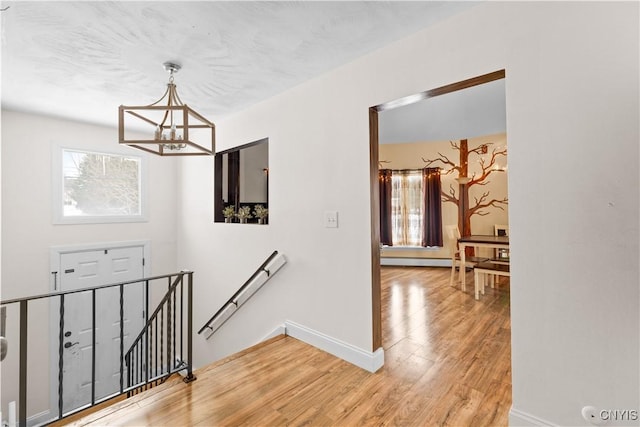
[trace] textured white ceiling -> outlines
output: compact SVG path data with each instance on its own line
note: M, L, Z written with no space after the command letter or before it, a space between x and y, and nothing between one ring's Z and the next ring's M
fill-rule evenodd
M144 105L156 101L163 94L168 78L161 64L169 59L182 64L183 68L176 76L178 91L183 101L212 120L231 114L439 21L472 5L465 2L412 1L408 2L282 2L162 1L158 2L48 1L2 1L1 23L2 51L2 104L4 108L55 115L116 126L118 105Z

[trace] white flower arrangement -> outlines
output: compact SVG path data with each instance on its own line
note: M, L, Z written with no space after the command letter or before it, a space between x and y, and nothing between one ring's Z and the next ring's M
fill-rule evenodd
M268 215L268 209L264 207L264 206L260 204L256 204L254 207L254 211L253 212L256 218L263 219L267 217Z
M224 208L222 212L224 217L227 218L227 219L232 217L235 216L235 210L234 206L228 206Z
M237 218L241 219L239 220L254 218L251 214L251 208L248 206L244 206L239 208L237 213L235 214Z

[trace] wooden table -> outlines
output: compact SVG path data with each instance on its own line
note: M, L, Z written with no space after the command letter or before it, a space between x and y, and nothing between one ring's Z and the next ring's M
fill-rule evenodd
M483 247L501 249L509 249L509 236L477 235L469 235L471 236L461 237L458 241L459 245L461 268L464 268L466 255L465 252L466 247ZM461 283L461 287L463 291L466 291L466 274L462 274Z

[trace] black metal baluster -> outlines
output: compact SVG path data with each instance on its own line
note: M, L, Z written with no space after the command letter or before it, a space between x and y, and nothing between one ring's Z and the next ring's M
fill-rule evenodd
M158 318L156 315L155 323L156 337L155 350L155 354L154 377L158 375L158 352L159 346L158 341L158 337L161 336L161 330L158 334Z
M135 349L136 347L136 359L135 366L136 364L134 376L135 374L135 382L134 384L139 387L141 378L141 374L142 364L141 360L142 354L142 348L140 344L141 343L137 343Z
M155 353L154 351L153 342L154 342L153 321L149 326L149 328L150 336L148 337L150 341L150 345L149 349L150 351L148 359L147 373L148 373L147 381L148 383L150 377L151 377L153 371L150 369L152 369L153 357Z
M19 423L20 427L26 427L27 411L27 353L28 309L28 301L25 300L20 302L20 349L19 364L20 368L19 379Z
M162 375L163 370L164 358L163 342L164 340L164 308L161 308L160 313L161 320L160 325L160 351L159 349L160 357L160 371Z
M180 283L180 359L184 364L184 354L183 350L184 336L184 302L183 300L184 298L183 293L184 283L183 279Z
M171 372L172 368L173 361L171 351L172 344L171 340L172 336L172 323L171 325L172 317L172 309L171 296L169 293L167 300L167 334L166 338L167 346L167 372Z
M129 388L131 385L131 374L130 376L131 370L131 361L130 352L128 352L125 356L125 362L127 369L128 367L127 380L127 389L130 391L127 391L127 397L131 397L132 394Z
M187 346L188 358L187 375L184 380L186 382L190 382L196 379L192 372L192 341L193 321L192 317L193 297L193 272L188 272L188 298L187 302L188 306L187 311L188 311L187 328Z
M131 356L132 364L129 368L130 370L131 371L127 374L131 376L131 386L135 388L136 382L136 373L137 353L136 347L135 346L130 349L131 350L130 354Z
M153 361L153 323L152 323L150 324L149 325L149 329L147 338L149 345L149 347L147 353L147 379L146 383L149 384L149 380L151 377L151 369Z
M177 292L177 288L174 288L172 292L173 302L173 325L172 329L173 333L173 337L172 344L173 342L172 352L173 358L171 359L173 364L174 368L177 366L176 363L176 358L177 360L176 353L176 314L178 310L177 309L176 302Z
M145 373L145 385L149 380L149 365L150 361L149 352L149 328L145 333L145 361L144 365ZM148 325L149 313L149 282L147 279L145 282L145 325ZM151 327L151 325L148 326Z
M59 320L59 353L58 376L58 418L62 418L63 414L63 387L64 357L63 353L64 349L63 343L64 339L64 294L60 295Z
M172 277L168 277L168 286L166 295L168 296L166 303L167 307L166 324L166 328L167 334L165 338L166 347L166 355L167 357L165 370L167 371L162 373L164 377L167 372L171 372L171 350L170 352L171 344L171 323L170 325L172 311L170 293L171 289Z
M96 370L96 291L94 288L92 291L92 373L91 396L91 400L93 406L95 403L95 392Z
M120 289L120 393L123 393L124 385L123 380L124 368L123 364L124 354L124 285L121 284L119 287Z

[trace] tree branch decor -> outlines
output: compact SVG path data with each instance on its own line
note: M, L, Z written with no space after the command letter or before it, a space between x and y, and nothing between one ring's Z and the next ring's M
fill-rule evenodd
M474 185L483 186L489 184L488 178L495 173L503 173L506 169L498 166L498 160L507 156L507 148L494 148L487 160L485 155L489 153L489 149L492 143L485 143L469 150L468 139L463 139L458 142L450 141L451 147L459 152L459 162L456 163L438 151L438 157L433 159L422 159L426 167L443 165L444 169L442 174L447 175L457 172L458 190L451 184L447 190L442 189L442 201L455 204L458 208L458 227L462 236L471 235L471 219L473 215L485 216L489 214L487 209L496 208L504 210L503 206L508 204L508 198L490 198L490 194L487 190L479 197L474 197L474 204L470 206L469 197L469 189ZM469 159L470 155L478 156L479 171L473 172L469 177Z

